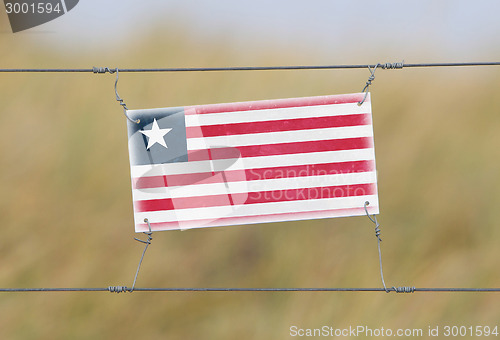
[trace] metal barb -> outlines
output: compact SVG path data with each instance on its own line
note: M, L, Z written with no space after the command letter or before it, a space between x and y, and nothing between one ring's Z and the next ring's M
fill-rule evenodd
M379 68L380 67L383 69L402 69L404 66L404 59L402 62L390 63L379 64Z
M413 285L412 287L408 286L409 287L392 287L392 290L396 292L397 293L414 293L416 288Z
M130 290L125 286L109 286L108 289L109 292L116 293L128 292Z
M107 67L93 67L92 70L94 74L98 74L96 73L103 74L108 73L113 74L115 71L115 69L111 69Z

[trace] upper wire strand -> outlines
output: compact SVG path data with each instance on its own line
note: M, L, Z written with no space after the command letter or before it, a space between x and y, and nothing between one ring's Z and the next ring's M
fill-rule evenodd
M341 65L308 65L286 66L247 66L225 67L192 67L170 68L123 68L118 71L122 72L177 72L230 71L256 71L279 70L304 70L349 69L361 69L369 67L373 67L378 64L345 64ZM431 63L388 63L380 64L382 69L384 65L391 65L391 67L385 67L385 69L397 69L404 65L405 68L443 67L466 67L489 66L500 66L500 61L495 62L453 62ZM21 73L26 73L30 72L37 73L51 72L58 73L86 73L90 72L97 73L106 73L109 68L101 67L94 67L90 69L64 68L14 68L10 69L6 68L0 69L0 72Z

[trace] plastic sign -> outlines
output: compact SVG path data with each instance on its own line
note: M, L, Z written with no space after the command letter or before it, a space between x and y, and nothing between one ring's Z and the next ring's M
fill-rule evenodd
M133 202L136 233L148 230L145 218L149 221L153 231L286 221L361 215L365 214L364 203L370 201L368 209L371 214L378 214L378 199L370 95L361 106L364 93L261 101L126 111L132 120L140 119L139 124L128 121L129 151L131 169Z

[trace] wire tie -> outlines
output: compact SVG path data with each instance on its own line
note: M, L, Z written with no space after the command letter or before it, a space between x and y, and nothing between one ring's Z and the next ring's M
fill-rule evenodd
M115 84L114 86L116 99L123 108L125 117L131 122L134 123L138 124L140 123L140 119L134 120L131 119L128 115L127 111L128 109L125 102L124 101L119 95L117 90L117 86L119 78L119 69L117 68L111 69L113 68L105 67L96 67L94 66L92 70L94 74L101 74L108 73L112 74L116 73L116 77Z
M386 287L386 286L383 274L382 257L381 252L381 248L380 244L382 240L380 236L381 232L380 227L380 225L377 220L375 215L374 214L372 218L368 212L367 207L370 204L369 201L365 201L364 206L365 212L368 217L375 225L375 235L377 238L378 249L379 259L380 275L384 290L388 293L391 291Z
M109 286L108 289L109 292L116 293L128 292L132 293L134 290L138 276L144 257L149 245L151 244L152 238L152 233L151 226L149 221L146 217L144 220L148 225L149 231L147 232L143 232L146 236L147 234L147 239L146 241L136 238L134 238L135 240L145 244L145 248L144 249L140 260L137 268L133 283L131 289L126 286Z
M134 290L139 272L141 265L148 247L151 243L152 239L152 233L151 226L149 221L146 217L143 221L147 223L149 231L147 232L143 232L146 236L147 234L147 239L146 241L136 238L134 238L135 240L145 244L145 247L138 265L134 279L132 287L132 288L128 291L132 293Z
M373 214L371 217L366 207L370 204L368 200L364 204L365 213L368 217L375 225L375 235L377 238L378 251L379 259L380 275L384 290L388 293L392 291L399 293L412 293L415 291L415 287L394 287L394 286L390 289L387 288L385 282L383 272L382 260L381 249L380 243L382 242L380 235L381 234L380 225L377 220L376 215Z
M365 93L363 100L360 102L358 102L358 106L361 106L365 101L367 97L368 93L368 89L372 82L375 78L375 72L377 68L380 64L376 64L373 69L368 64L368 68L371 74L368 79L362 91L362 93Z
M368 79L361 93L365 93L363 100L360 102L358 102L358 106L361 106L365 101L367 97L368 93L368 89L372 82L375 78L375 72L378 67L382 68L383 69L402 69L404 66L404 59L402 62L390 63L385 63L383 64L379 63L375 65L373 69L368 64L368 68L371 74Z
M111 73L117 72L116 73L116 78L114 87L115 91L116 99L123 108L125 117L131 122L134 123L139 124L141 119L133 120L128 116L127 111L128 109L124 101L119 95L117 90L117 86L119 78L119 70L117 67L116 69L112 71L109 69L107 70Z

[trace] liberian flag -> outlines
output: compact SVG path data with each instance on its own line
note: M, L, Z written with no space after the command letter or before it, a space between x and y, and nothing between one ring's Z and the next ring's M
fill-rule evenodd
M129 117L139 123L128 122L129 147L135 227L136 232L148 231L147 218L153 231L207 227L363 215L365 202L369 202L368 210L372 215L379 212L370 96L360 105L365 93L180 107L127 111Z

